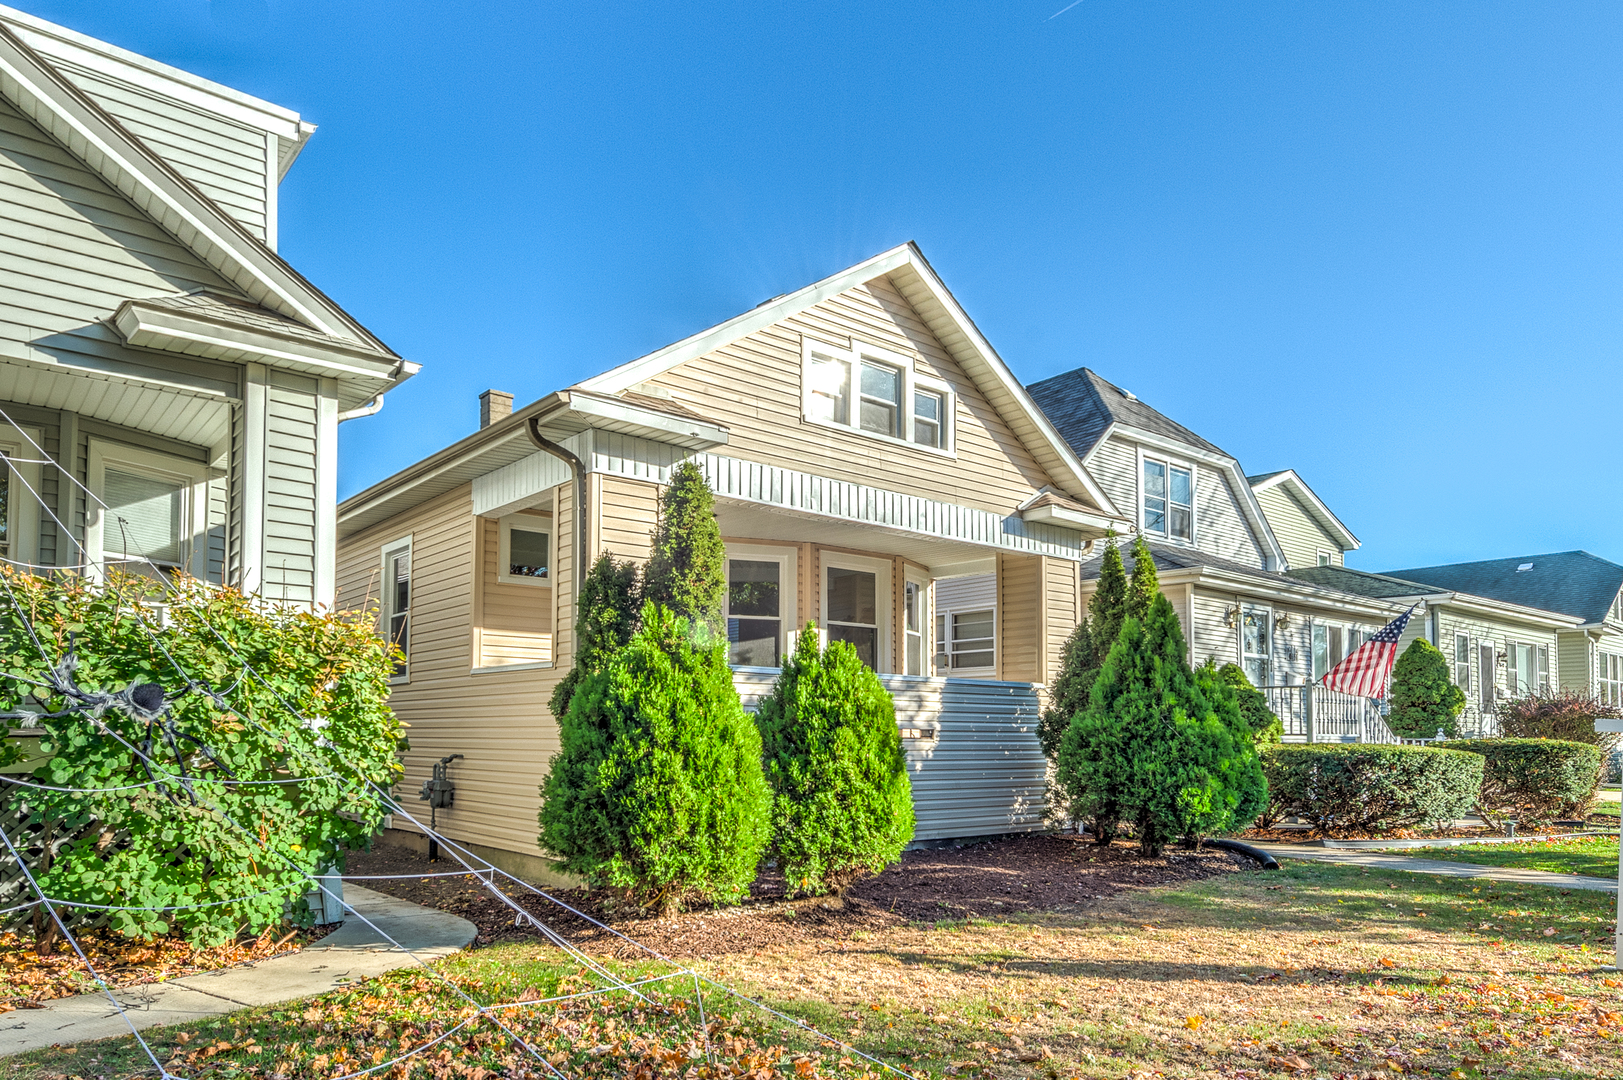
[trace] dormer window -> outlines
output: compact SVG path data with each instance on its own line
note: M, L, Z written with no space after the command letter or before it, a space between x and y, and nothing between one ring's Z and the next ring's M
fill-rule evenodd
M1143 507L1142 528L1144 532L1178 540L1193 541L1193 473L1190 467L1167 461L1144 458L1143 463Z
M870 437L950 453L952 448L953 394L948 384L914 371L911 358L864 346L846 351L807 340L803 357L803 411L807 422L849 430Z

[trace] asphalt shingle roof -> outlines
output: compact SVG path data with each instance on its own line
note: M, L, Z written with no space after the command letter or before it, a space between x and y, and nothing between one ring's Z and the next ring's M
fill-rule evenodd
M1357 591L1336 582L1322 582L1300 577L1294 571L1282 574L1193 549L1148 542L1158 572L1199 567L1205 567L1251 577L1262 581L1278 584L1283 580L1293 584L1308 585L1323 592L1367 598L1384 598L1384 594ZM1080 563L1080 580L1091 580L1098 577L1103 555L1101 551ZM1131 573L1131 555L1123 548L1123 556ZM1411 592L1397 595L1410 595L1415 591L1412 587Z
M1289 569L1284 575L1303 582L1372 598L1397 598L1415 596L1440 591L1433 586L1388 575L1376 574L1339 566L1314 566Z
M1438 588L1480 596L1575 617L1586 623L1600 622L1623 585L1623 567L1582 550L1389 571L1389 576L1423 582ZM1517 569L1530 564L1527 570Z
M1025 388L1078 457L1084 457L1097 443L1111 424L1116 422L1150 431L1204 450L1227 456L1222 450L1085 367L1032 384Z

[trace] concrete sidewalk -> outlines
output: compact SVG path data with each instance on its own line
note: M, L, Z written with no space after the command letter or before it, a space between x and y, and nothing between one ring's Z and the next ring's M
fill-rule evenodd
M1618 892L1618 880L1526 869L1417 858L1389 852L1363 849L1331 849L1292 844L1251 843L1251 845L1279 859L1319 861L1458 878L1482 878L1511 883L1610 892Z
M454 915L346 884L344 906L376 924L378 931L352 916L338 930L299 952L258 963L113 992L137 1029L183 1023L252 1007L319 995L395 969L447 956L471 944L477 932L473 924ZM128 1035L131 1027L100 991L50 1002L45 1008L0 1014L0 1057L58 1044L69 1044ZM402 948L396 949L382 934L394 939Z

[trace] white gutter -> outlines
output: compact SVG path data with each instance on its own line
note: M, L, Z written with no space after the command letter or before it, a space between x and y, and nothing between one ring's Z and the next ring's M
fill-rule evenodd
M337 414L337 421L341 423L348 420L375 415L383 408L385 395L381 392L364 404L352 410L342 411Z

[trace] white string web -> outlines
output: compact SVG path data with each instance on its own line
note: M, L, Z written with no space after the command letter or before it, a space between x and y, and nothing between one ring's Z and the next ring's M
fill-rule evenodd
M406 875L341 875L350 881L470 877L514 914L514 925L532 928L599 983L593 988L526 1000L480 1002L416 951L406 947L361 912L346 906L345 911L466 1004L457 1022L423 1042L387 1060L327 1078L346 1080L381 1074L419 1058L483 1019L501 1031L546 1075L562 1078L567 1075L505 1019L516 1012L623 994L669 1013L642 991L689 984L706 1058L714 1069L716 1058L705 1007L706 992L780 1021L811 1040L891 1074L911 1080L913 1075L675 960L493 864L423 823L330 742L321 743L343 766L336 772L323 761L317 774L283 779L240 779L230 775L208 746L176 724L169 705L187 694L199 694L267 739L278 737L179 662L145 614L137 612L134 622L173 671L182 689L171 693L158 683L136 683L116 689L79 685L72 649L54 656L36 631L31 616L14 591L8 574L0 569L0 596L16 613L49 675L42 682L3 672L0 678L23 684L35 704L0 716L30 726L47 717L82 717L97 735L114 740L144 769L147 780L133 784L82 788L48 784L0 774L0 795L17 788L67 794L106 795L149 790L209 811L252 841L257 835L209 794L215 786L295 785L330 779L379 803L388 814L398 815L454 857L462 871ZM223 906L285 890L275 888L228 899L161 907L103 905L48 895L11 837L0 828L0 839L35 899L0 910L0 917L41 907L93 981L123 1019L160 1080L187 1080L167 1067L75 935L62 909L113 912L167 913ZM668 969L660 974L625 980L512 898L497 880L541 899ZM123 564L144 563L164 589L176 590L165 569L144 553L131 553L124 518L55 460L0 408L0 418L20 433L40 457L7 461L54 466L126 535ZM325 722L304 715L199 611L202 627L240 666L234 686L248 679L260 685L287 715L314 732ZM37 490L15 469L9 471L78 551L80 571L114 569L112 560L95 560ZM285 863L325 898L338 901L326 875L313 874L273 847L263 847L269 856ZM144 738L134 742L103 720L108 712L120 713L144 726ZM218 771L201 785L186 762L199 755ZM64 569L0 559L5 566L25 571ZM61 698L65 706L48 711L43 702ZM290 751L309 757L296 743L283 742Z

